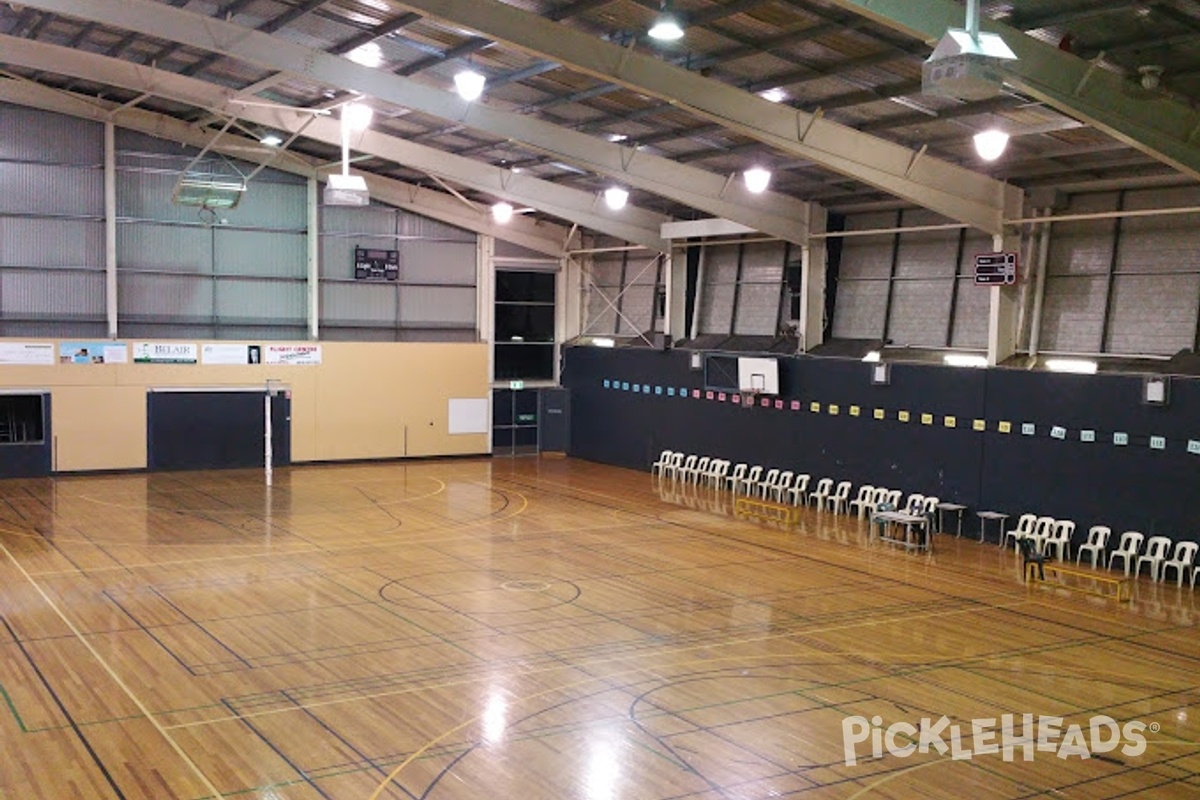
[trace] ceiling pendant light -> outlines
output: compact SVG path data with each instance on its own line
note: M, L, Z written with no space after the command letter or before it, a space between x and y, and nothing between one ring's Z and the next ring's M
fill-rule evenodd
M506 202L501 201L492 206L492 214L494 221L500 224L507 224L512 218L514 214L514 209L512 205Z
M650 37L659 41L676 41L684 36L684 32L679 21L672 12L669 0L664 0L661 8L661 12L656 18L654 23L648 32Z
M468 102L474 101L482 95L486 81L486 76L469 68L455 74L454 81L457 92L462 99Z
M758 194L764 192L769 185L772 175L770 171L764 168L756 166L746 170L743 175L747 189L752 193Z
M607 207L611 210L618 211L625 207L629 195L628 191L623 188L617 186L613 186L605 189L604 196Z
M995 161L1004 153L1010 137L1008 133L993 127L974 135L974 144L977 154L985 161Z

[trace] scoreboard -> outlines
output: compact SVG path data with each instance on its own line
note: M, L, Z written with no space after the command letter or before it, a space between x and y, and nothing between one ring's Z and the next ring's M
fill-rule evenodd
M975 268L975 285L992 286L1001 285L1015 285L1017 281L1017 254L1012 252L976 254L974 262Z
M356 280L397 281L399 277L399 251L392 250L371 249L356 247L355 252L354 277Z

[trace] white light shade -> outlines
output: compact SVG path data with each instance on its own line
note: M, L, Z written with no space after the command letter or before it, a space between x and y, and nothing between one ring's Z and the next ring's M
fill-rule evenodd
M605 202L608 208L615 211L620 210L626 205L629 195L628 191L620 187L614 186L606 189L604 193Z
M760 167L753 167L744 171L744 177L745 183L749 191L753 193L761 193L765 191L769 185L772 175L770 171Z
M607 348L611 348L615 347L615 340L608 337L593 337L591 341L594 346Z
M383 62L382 50L377 42L369 42L354 49L347 54L347 58L361 65L373 68L379 67Z
M881 358L881 354L880 351L874 350L867 353L862 359L863 362L873 363L876 362L880 362Z
M787 96L785 91L780 87L776 87L760 92L759 96L770 102L779 103L783 101Z
M461 98L469 102L477 99L482 95L486 82L486 77L480 73L468 69L458 72L454 77L454 81L457 92Z
M373 111L370 106L362 103L355 102L344 105L342 109L342 118L351 130L355 130L359 131L364 130L370 125L373 115Z
M1004 153L1010 137L1007 133L996 129L990 129L979 133L974 136L974 145L979 156L986 161L993 161L997 159Z
M261 136L260 143L269 147L279 147L284 141L278 134L272 133L268 133Z
M987 366L987 357L980 355L976 355L952 353L944 355L944 364L957 367L972 367L979 368Z
M676 41L684 36L684 32L678 21L671 14L663 14L657 18L654 24L649 30L649 36L660 41Z
M1081 374L1095 374L1098 369L1098 365L1096 361L1080 359L1048 359L1045 363L1046 368L1051 371Z
M512 218L514 213L514 209L512 205L506 202L498 202L492 206L492 214L493 218L497 223L504 224L508 223Z

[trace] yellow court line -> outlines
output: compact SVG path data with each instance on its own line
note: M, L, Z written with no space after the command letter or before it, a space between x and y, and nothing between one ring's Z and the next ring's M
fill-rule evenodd
M563 669L584 669L637 658L655 658L701 650L712 649L798 637L804 637L843 630L894 623L896 619L869 620L808 630L795 631L714 642L707 642L654 652L625 654L573 664L558 663L551 666L516 673L514 677L521 678L539 675ZM247 714L235 714L196 722L165 726L169 730L200 727L227 722L251 719L310 709L378 699L469 684L487 679L486 676L473 676L447 682L306 704L299 704ZM903 621L917 620L979 612L974 608L942 611L935 611L904 617ZM747 656L739 656L681 662L682 664L705 663ZM1008 604L998 604L992 608L1023 605L1026 601L1021 600ZM612 674L618 675L645 670L644 666ZM779 653L762 657L779 658ZM576 685L568 684L565 688Z
M217 789L213 783L153 715L141 700L120 677L34 578L29 574L4 544L0 542L0 547L9 561L17 568L28 582L69 629L76 638L89 652L95 660L121 689L199 780L212 797L221 798L225 796Z

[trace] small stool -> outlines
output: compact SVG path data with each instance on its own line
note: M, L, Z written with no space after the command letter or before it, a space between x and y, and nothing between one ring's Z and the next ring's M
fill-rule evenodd
M979 541L982 543L985 539L987 521L992 520L999 520L1000 534L999 538L1001 546L1003 543L1004 521L1011 515L992 511L980 511L976 513L980 520L980 524Z

